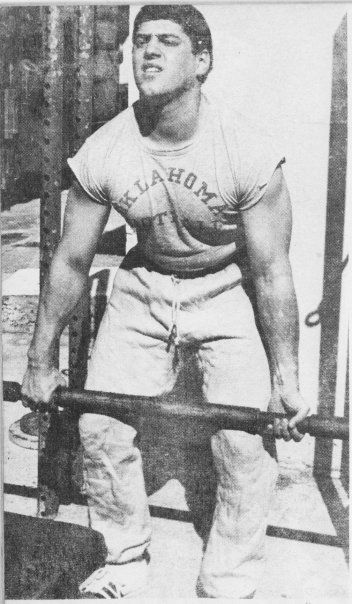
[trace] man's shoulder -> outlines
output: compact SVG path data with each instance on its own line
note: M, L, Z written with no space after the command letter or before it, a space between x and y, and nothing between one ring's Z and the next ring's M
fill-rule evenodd
M248 183L252 182L256 174L259 180L256 186L260 186L269 180L276 166L285 161L285 153L274 132L270 129L270 125L262 123L252 116L239 111L235 104L222 101L213 104L218 124L215 131L216 138L219 143L217 148L226 149L225 157L230 162L231 168L238 184L238 191L247 191Z
M249 153L265 151L275 145L275 138L270 130L270 126L261 122L254 116L246 114L239 110L234 103L221 99L209 99L209 106L216 118L220 128L221 136L225 142L227 147L235 153L240 155Z
M223 125L231 131L236 131L240 134L259 137L264 136L270 136L269 126L258 121L256 116L246 114L239 110L235 105L225 101L221 101L218 105L217 110Z

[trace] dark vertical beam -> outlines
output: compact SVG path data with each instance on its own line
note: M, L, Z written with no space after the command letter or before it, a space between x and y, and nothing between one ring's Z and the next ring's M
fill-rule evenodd
M41 249L40 254L40 286L42 287L54 252L58 244L60 236L61 210L61 175L62 153L62 124L63 86L63 28L61 10L58 6L44 6L42 10L44 69L43 97L42 172L42 188L40 222Z
M93 71L94 17L94 7L88 6L82 6L75 10L75 25L76 33L75 56L74 124L74 138L72 152L77 152L92 131L92 105ZM69 328L69 384L71 388L83 388L86 376L90 335L90 299L88 290L82 297L75 310Z
M61 9L56 6L46 6L41 8L44 75L43 89L42 128L42 191L40 209L40 288L42 289L52 257L60 239L61 221L61 186L62 140L63 68L63 29ZM57 432L56 427L57 421L56 414L38 414L38 432L39 436L38 457L38 516L56 516L59 504L57 493L55 489L53 437ZM54 363L59 367L59 342L57 342L54 353Z
M16 143L18 132L18 105L17 101L18 91L18 76L17 78L19 56L18 33L18 19L21 17L17 7L13 8L2 9L2 16L3 22L0 26L0 46L1 76L0 109L1 147L0 151L1 171L1 184L0 188L1 200L1 209L9 209L15 202L14 189L15 191L15 180L17 173L17 164Z
M74 155L92 132L92 103L94 28L95 24L94 16L95 11L93 6L81 6L74 9L73 16L73 90L72 119L73 129L70 144L70 155ZM71 319L69 326L69 387L82 389L85 384L87 369L90 335L90 292L86 291L77 305ZM58 462L58 469L60 476L60 501L66 503L79 500L74 474L74 460L79 442L77 418L65 411L60 416L60 430L63 437Z
M75 56L76 67L75 94L75 136L73 152L77 151L91 133L92 125L92 100L93 78L93 56L94 34L94 7L90 6L82 6L75 11L77 28Z
M323 297L320 308L321 334L319 383L320 393L318 413L324 417L334 416L337 379L337 370L342 272L347 260L343 258L343 247L347 166L347 18L345 15L334 37L330 133L327 209L326 220ZM317 485L320 491L337 534L342 543L346 559L348 561L349 516L331 479L331 469L333 453L333 440L317 438L315 447L314 472Z
M6 181L5 174L6 164L5 141L5 120L4 116L5 110L5 97L4 90L6 74L6 64L5 60L6 54L6 38L4 28L7 18L7 14L3 9L2 16L3 25L0 31L0 80L2 84L0 88L0 209L3 210L7 209L7 206L5 198L6 190Z
M320 310L321 330L319 380L319 399L318 414L327 417L334 415L337 372L337 361L341 292L341 276L343 264L343 242L346 184L347 154L347 15L342 21L334 37L330 131L328 185L326 217L323 297ZM315 476L330 476L331 468L333 444L331 440L323 439L317 439L315 448L314 471Z
M337 373L337 361L340 309L341 287L341 276L343 264L343 244L346 180L347 158L347 17L345 15L334 37L333 56L329 154L327 206L326 217L323 298L320 309L321 331L319 382L319 399L318 414L324 417L334 416ZM315 475L330 476L331 469L333 442L327 439L316 439L314 470Z

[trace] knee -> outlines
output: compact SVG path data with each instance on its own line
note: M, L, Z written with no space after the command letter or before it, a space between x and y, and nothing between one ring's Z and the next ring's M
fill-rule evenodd
M221 485L228 489L247 488L250 484L255 491L257 488L264 489L265 493L273 491L277 478L277 463L267 452L264 448L261 436L257 435L251 435L241 431L229 431L221 431L212 437L212 447L215 465L217 470L218 478Z
M265 453L261 436L249 434L243 431L227 430L221 430L212 437L212 448L215 458L223 458L227 459L235 457L236 459L245 462L251 463L262 458L263 454Z
M86 413L81 415L79 419L79 427L80 435L84 437L92 435L93 436L97 436L101 431L105 430L108 426L110 418L106 416L96 414Z
M132 447L136 434L136 430L130 426L113 418L107 416L87 413L82 415L79 420L79 429L81 442L85 450L90 449L106 449L112 446L128 448Z

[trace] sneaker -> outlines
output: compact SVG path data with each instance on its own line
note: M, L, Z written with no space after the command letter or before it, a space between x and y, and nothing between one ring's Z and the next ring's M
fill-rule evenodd
M147 585L149 576L149 554L145 555L139 559L123 564L108 564L103 567L98 569L83 582L78 588L82 598L87 598L116 599L126 597L134 597L142 595Z

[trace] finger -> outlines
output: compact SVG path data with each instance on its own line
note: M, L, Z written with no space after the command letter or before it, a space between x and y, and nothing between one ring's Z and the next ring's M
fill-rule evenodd
M32 402L34 402L32 398L27 395L21 392L21 400L24 406L30 406L28 405Z
M274 434L276 438L281 439L282 437L282 428L281 421L277 419L275 419L274 422Z
M303 439L304 435L305 434L300 433L297 429L298 428L294 428L290 430L290 432L292 437L295 442L299 442Z
M307 415L309 411L309 408L305 407L301 409L289 420L288 427L292 430L299 423L304 420Z
M26 395L21 394L21 400L22 404L24 407L28 407L29 405L29 400L27 396L26 398Z
M22 395L21 399L24 407L29 408L32 410L36 410L37 406L37 403L33 399L26 395Z
M281 424L282 438L286 441L288 441L292 439L291 433L288 427L288 420L285 418L281 420Z

